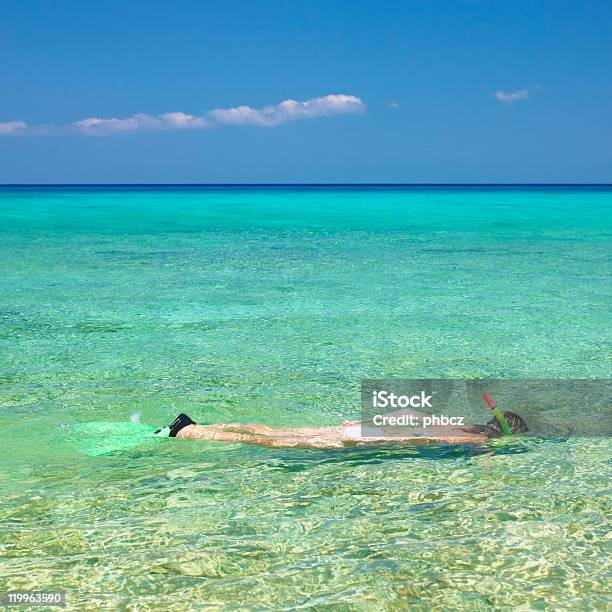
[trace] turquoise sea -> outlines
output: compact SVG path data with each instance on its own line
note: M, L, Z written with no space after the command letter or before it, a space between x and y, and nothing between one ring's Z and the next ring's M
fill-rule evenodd
M241 421L283 426L334 424L359 415L359 384L363 378L606 378L610 377L612 190L604 188L178 188L6 188L0 190L0 591L63 589L71 609L357 609L385 610L610 609L610 486L612 441L606 438L532 439L492 447L357 448L340 451L276 450L244 445L155 439L150 433L183 410L199 421ZM490 418L483 407L474 422ZM589 408L577 406L577 419Z

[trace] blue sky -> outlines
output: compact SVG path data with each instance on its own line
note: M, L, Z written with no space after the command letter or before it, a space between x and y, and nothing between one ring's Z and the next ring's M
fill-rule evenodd
M612 3L605 1L472 1L398 2L200 1L96 2L3 0L0 9L0 183L128 182L612 182Z

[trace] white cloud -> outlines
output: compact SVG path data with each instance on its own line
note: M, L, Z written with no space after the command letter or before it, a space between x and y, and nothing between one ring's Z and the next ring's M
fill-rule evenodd
M521 100L527 100L529 97L529 92L526 88L521 90L516 90L511 92L499 91L495 92L494 96L498 101L506 103L510 103Z
M0 124L0 135L29 132L40 135L73 132L92 136L105 134L132 133L139 131L184 130L211 128L226 124L243 125L255 125L269 127L292 121L317 117L362 112L366 109L362 99L352 95L334 94L302 101L286 100L276 105L256 109L249 106L241 106L225 109L221 108L215 109L202 116L196 116L181 112L170 112L157 115L138 113L126 118L113 118L89 117L67 125L28 126L24 121L13 121Z
M139 130L189 129L195 129L208 127L208 122L202 117L198 117L180 112L172 112L155 116L139 113L127 118L87 118L74 123L73 128L82 133L89 135L94 135L124 132L133 132Z
M387 105L389 105L387 106L394 109L398 109L400 108L400 104L398 102L394 101L389 101Z
M166 126L178 129L194 129L210 127L209 123L205 118L191 115L181 112L171 112L160 115L159 118L164 122Z
M18 121L0 122L0 135L5 135L22 133L26 131L28 126L26 122L19 120Z
M353 95L333 94L303 101L285 100L276 105L263 107L259 109L255 109L249 106L242 106L226 109L215 109L209 112L208 116L218 123L241 125L254 125L270 127L297 120L325 116L363 112L366 106L361 99Z

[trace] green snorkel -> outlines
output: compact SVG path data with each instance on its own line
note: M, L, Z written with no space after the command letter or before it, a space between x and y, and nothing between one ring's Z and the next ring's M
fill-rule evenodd
M506 434L511 435L513 433L505 418L503 414L489 394L489 393L485 391L482 396L484 400L492 411L494 415L500 424Z

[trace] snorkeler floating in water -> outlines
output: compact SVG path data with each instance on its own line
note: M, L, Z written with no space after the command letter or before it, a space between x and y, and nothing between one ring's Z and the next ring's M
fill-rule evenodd
M363 421L346 421L338 426L287 428L278 428L257 424L223 423L208 425L199 425L185 414L181 414L167 427L157 431L157 435L181 438L245 443L278 448L341 448L358 444L394 443L398 444L462 444L480 442L506 434L514 434L527 432L528 428L524 420L514 413L500 411L487 393L483 397L496 417L484 425L453 425L437 426L428 430L423 434L418 432L406 435L364 435L364 428L371 426L371 422ZM411 411L418 419L427 416L422 413Z

